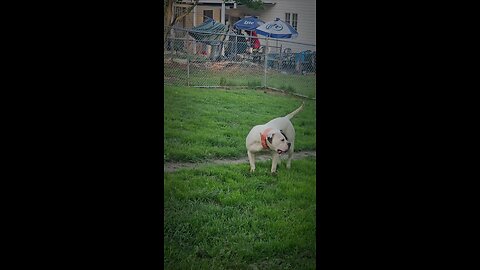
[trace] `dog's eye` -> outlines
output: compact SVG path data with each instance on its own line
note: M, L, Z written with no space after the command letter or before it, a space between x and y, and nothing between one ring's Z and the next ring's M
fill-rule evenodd
M286 140L284 139L281 140L282 142Z

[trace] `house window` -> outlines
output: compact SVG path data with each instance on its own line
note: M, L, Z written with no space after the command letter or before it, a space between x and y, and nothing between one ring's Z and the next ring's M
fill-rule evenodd
M180 7L176 6L174 9L174 17L178 17L185 13L186 13L186 7ZM185 17L181 19L176 21L175 25L178 27L182 27L185 28L186 26L186 19Z
M299 30L297 28L298 17L298 14L294 13L292 15L292 20L291 24L295 30Z
M206 17L213 19L213 10L204 10L203 12L204 18L203 16L203 21L204 21L208 18Z
M290 20L290 13L286 13L285 16L285 22L289 24L291 23Z
M285 22L292 25L292 27L296 30L297 30L298 16L298 14L294 13L285 13Z
M186 12L186 8L184 7L175 7L174 14L174 16L178 17L179 16Z

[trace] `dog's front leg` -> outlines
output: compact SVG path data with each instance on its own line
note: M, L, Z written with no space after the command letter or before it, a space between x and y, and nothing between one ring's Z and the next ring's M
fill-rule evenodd
M287 167L287 169L290 169L291 167L291 161L293 156L294 150L294 143L291 143L288 153Z
M286 166L288 170L289 169L291 168L291 162L293 154L293 151L289 151L288 154L288 158Z
M250 165L250 172L254 172L255 170L255 154L249 151L247 151L248 156Z
M277 166L280 156L278 153L274 152L272 156L272 162L271 173L275 173L276 171Z

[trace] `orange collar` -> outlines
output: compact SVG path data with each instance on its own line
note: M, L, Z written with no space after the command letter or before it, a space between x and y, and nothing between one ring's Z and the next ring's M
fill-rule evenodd
M272 130L272 128L268 128L262 132L261 135L261 143L263 148L265 149L269 149L269 148L266 141L267 135L270 130Z

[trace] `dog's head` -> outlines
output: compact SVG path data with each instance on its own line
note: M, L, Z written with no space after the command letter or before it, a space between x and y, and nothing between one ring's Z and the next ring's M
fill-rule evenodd
M269 132L267 136L267 140L269 145L269 148L275 151L279 154L282 154L288 151L291 145L291 144L288 140L287 136L284 134L282 130L274 129Z

